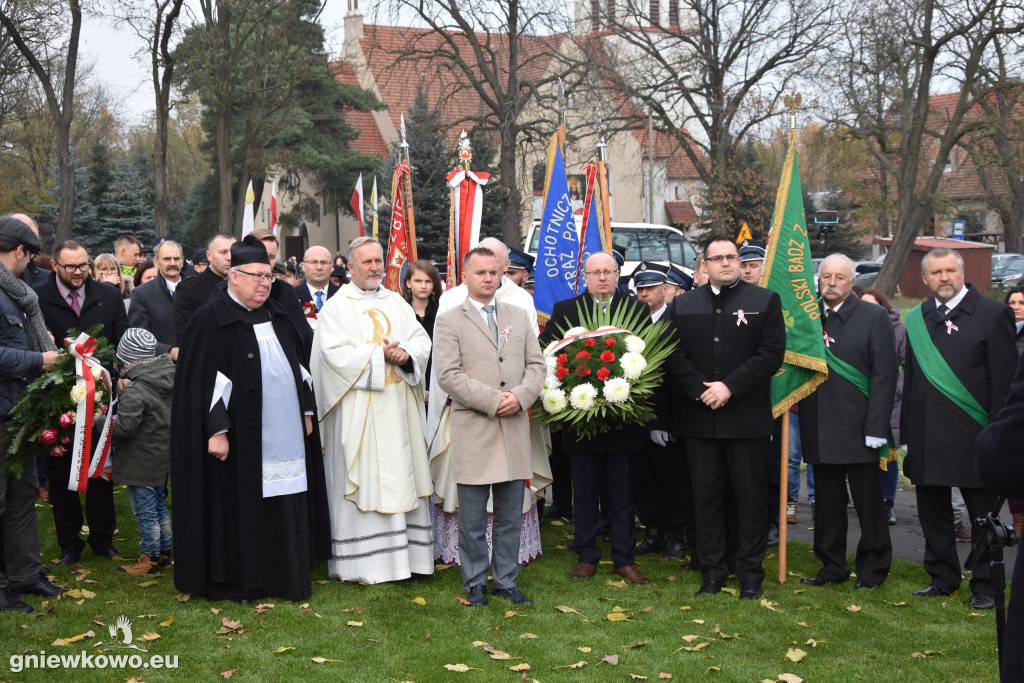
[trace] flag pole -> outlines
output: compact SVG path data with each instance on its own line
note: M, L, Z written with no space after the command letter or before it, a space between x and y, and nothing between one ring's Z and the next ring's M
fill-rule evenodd
M607 153L602 120L598 110L595 106L595 121L598 138L596 145L598 152L598 178L602 216L602 241L604 245L604 250L608 253L612 253L612 244L607 165Z
M400 132L401 136L400 153L400 161L408 169L403 175L401 181L404 198L404 209L409 238L409 257L412 262L418 260L411 182L411 166L409 158L409 147L406 137L406 130L404 114L400 114Z
M563 163L565 163L566 127L566 120L567 100L560 76L557 81L557 110L559 114L558 139L559 145L562 150Z

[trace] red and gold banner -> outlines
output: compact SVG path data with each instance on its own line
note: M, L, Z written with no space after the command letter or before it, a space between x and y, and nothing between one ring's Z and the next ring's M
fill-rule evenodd
M411 242L408 225L405 214L406 198L406 186L402 179L404 175L410 173L410 168L400 161L394 168L394 174L392 182L392 196L391 200L392 208L391 225L389 234L385 278L385 287L392 291L401 293L401 283L410 262L410 248Z
M458 285L460 281L462 259L466 253L479 242L479 236L483 203L482 188L489 181L490 173L477 173L462 169L456 169L446 177L451 189L450 229L448 242L447 287L453 287Z

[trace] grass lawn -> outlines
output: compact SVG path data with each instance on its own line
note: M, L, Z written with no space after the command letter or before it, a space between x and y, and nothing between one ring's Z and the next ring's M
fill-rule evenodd
M765 603L742 601L730 594L694 597L700 576L648 555L639 564L653 581L649 586L618 587L609 565L602 565L594 579L575 583L567 578L577 556L564 548L571 542L571 525L543 526L545 554L520 573L520 586L536 603L521 609L494 597L487 608L468 608L457 600L464 595L458 568L443 569L427 582L362 586L329 581L322 565L314 574L313 598L303 604L268 599L273 606L259 613L256 605L177 599L172 570L141 579L116 572L117 562L95 559L87 548L81 574L52 563L58 555L49 507L38 507L44 562L62 584L94 593L93 597L66 597L43 606L43 598L30 598L37 614L0 613L0 681L71 680L67 670L11 672L12 654L137 653L133 650L106 650L112 642L108 629L121 614L130 620L136 644L154 654L178 657L179 669L76 671L74 680L222 680L229 675L234 680L452 681L628 681L636 678L686 680L760 681L788 673L809 681L992 681L997 679L994 612L973 614L966 603L970 593L943 599L916 599L910 593L929 584L921 565L898 561L880 591L855 591L852 582L820 588L801 586L797 577L813 575L819 566L806 544L789 543L789 581L778 585L776 551L766 561ZM135 557L138 537L124 487L116 487L120 550ZM510 658L495 659L474 640L485 642ZM64 646L53 644L90 631L96 635ZM791 647L807 653L797 662L785 660ZM471 668L462 673L444 669L459 663ZM219 634L226 618L235 629ZM157 634L157 640L139 641L145 634ZM509 670L527 664L529 671Z

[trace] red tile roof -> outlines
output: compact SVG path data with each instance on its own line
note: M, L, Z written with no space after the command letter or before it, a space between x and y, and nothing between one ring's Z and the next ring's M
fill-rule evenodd
M672 225L688 225L697 222L698 218L694 209L690 202L679 202L665 201L665 207Z
M357 152L373 155L383 158L387 158L389 151L387 145L382 137L371 112L366 112L355 110L347 110L343 112L346 122L359 132L359 136L350 143L350 147ZM334 65L337 80L342 83L359 85L352 65L347 63L336 63Z

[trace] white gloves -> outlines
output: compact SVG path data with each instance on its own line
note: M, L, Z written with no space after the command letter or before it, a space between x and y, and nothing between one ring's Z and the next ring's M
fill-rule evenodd
M865 444L868 448L877 449L882 447L886 445L887 441L885 438L881 438L868 436L865 436Z
M652 430L650 433L650 437L653 442L660 446L666 446L670 440L670 435L668 431L662 430Z

